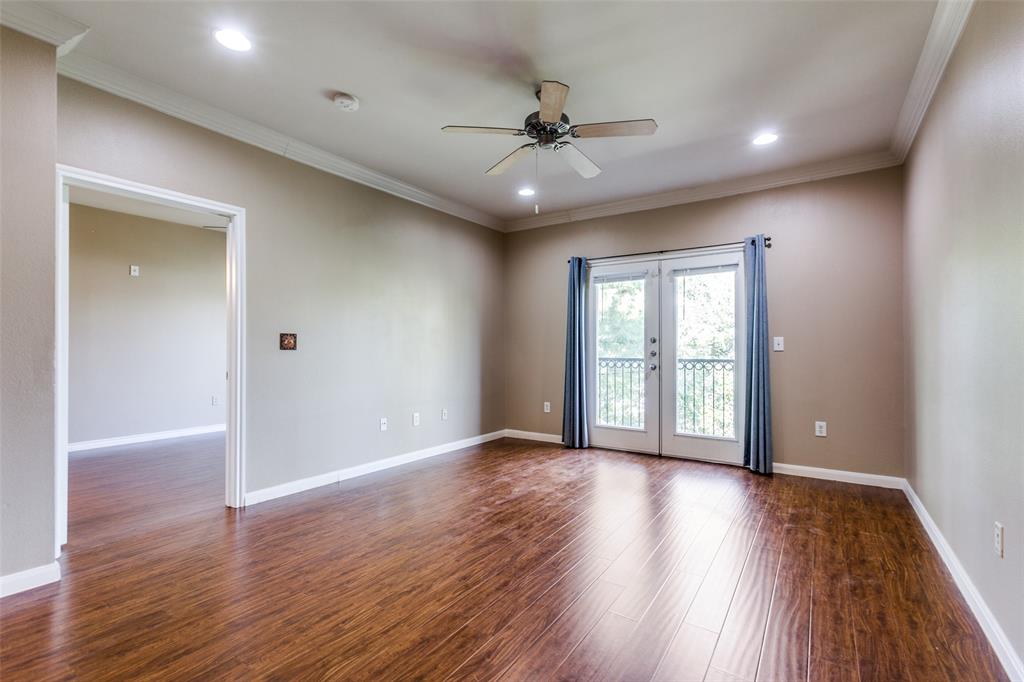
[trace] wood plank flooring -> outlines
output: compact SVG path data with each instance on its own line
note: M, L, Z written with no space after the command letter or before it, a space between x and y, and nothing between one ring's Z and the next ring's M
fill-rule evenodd
M773 680L788 682L803 680L1004 680L1006 676L901 492L783 476L761 477L737 468L593 449L580 451L508 439L236 511L223 508L222 440L204 436L74 455L71 462L71 522L62 583L7 598L0 605L0 673L4 681L73 679L606 680Z

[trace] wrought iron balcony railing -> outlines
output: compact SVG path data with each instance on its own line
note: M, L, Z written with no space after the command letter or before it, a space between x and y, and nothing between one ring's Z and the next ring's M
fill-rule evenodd
M604 358L598 358L597 375L597 424L630 428L644 428L645 362L643 358Z
M677 366L676 432L727 438L735 437L734 413L735 363L733 359L691 358L678 358Z
M701 358L678 358L676 362L676 432L719 437L731 437L735 436L734 421L735 362L731 359ZM603 425L631 428L644 428L645 358L618 358L598 357L597 378L597 422Z

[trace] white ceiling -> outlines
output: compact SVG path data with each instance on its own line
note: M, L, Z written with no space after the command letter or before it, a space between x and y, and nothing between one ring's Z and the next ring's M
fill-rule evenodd
M68 202L101 209L196 227L226 229L228 224L228 219L221 215L172 207L114 193L76 186L70 186L69 191Z
M936 6L935 1L836 1L820 2L252 2L44 2L43 6L92 27L72 54L82 54L505 221L533 216L532 200L517 197L516 188L533 183L534 163L521 163L503 176L487 177L483 171L522 142L522 137L442 135L444 124L516 126L537 107L533 92L540 79L556 79L571 85L566 111L574 123L653 117L661 126L654 137L580 140L576 144L605 170L598 178L583 180L549 152L541 152L539 201L543 212L562 211L889 149ZM238 27L252 39L253 51L235 54L214 43L211 34L216 27ZM340 113L326 98L336 88L354 93L362 102L357 114ZM781 137L775 145L755 147L748 142L756 131L775 129Z

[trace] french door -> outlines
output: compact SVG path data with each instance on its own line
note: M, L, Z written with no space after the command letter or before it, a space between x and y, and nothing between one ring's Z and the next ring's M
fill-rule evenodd
M744 257L740 248L677 255L653 260L624 259L594 265L589 269L588 324L588 416L591 441L595 446L738 464L742 462L745 347Z

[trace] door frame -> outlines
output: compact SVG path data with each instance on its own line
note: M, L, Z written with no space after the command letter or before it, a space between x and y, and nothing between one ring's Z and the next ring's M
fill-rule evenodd
M661 340L660 328L659 299L661 286L659 263L651 259L644 261L629 261L596 264L588 267L587 278L587 312L586 357L592 358L585 369L587 380L588 429L591 443L599 447L660 455L660 425L654 426L660 419L660 372L649 369L652 362L660 366L661 357L649 357L649 336ZM644 416L644 428L598 425L597 387L598 361L596 344L597 318L596 298L593 294L596 269L600 278L604 272L610 281L621 281L640 278L626 277L616 280L616 274L626 275L637 274L640 268L644 268L644 332L642 360L645 400L642 409ZM661 350L656 341L654 349Z
M244 507L245 475L245 368L246 344L245 321L245 208L62 164L56 164L55 349L55 556L60 557L62 547L67 541L68 513L68 386L70 246L69 187L80 187L137 199L170 207L202 212L228 218L226 244L227 346L228 385L226 398L225 505L232 508Z
M662 311L662 280L666 275L660 266L663 261L693 257L739 253L738 258L741 282L745 281L746 271L744 240L737 242L710 246L590 259L588 263L587 286L588 325L587 358L593 358L587 368L588 431L592 445L594 440L595 411L596 397L596 341L594 331L596 323L593 313L591 268L615 265L627 265L651 262L658 264L658 274L655 280L657 291L657 319L659 346L663 347ZM663 371L658 369L658 413L659 425L656 451L638 450L612 445L597 445L607 449L619 449L673 457L681 456L663 453L663 427L660 423L663 419L662 394ZM727 461L711 458L685 456L685 458L737 466L742 466L742 455L739 462ZM742 411L743 401L738 397L737 422L740 428L745 428ZM745 310L739 305L740 297L745 295L745 290L737 289L738 315L745 315ZM745 342L741 336L736 355L745 351ZM659 348L658 364L663 370L664 355ZM737 382L742 385L743 379L737 368ZM743 435L738 429L738 437L742 448ZM741 323L738 316L737 324Z

